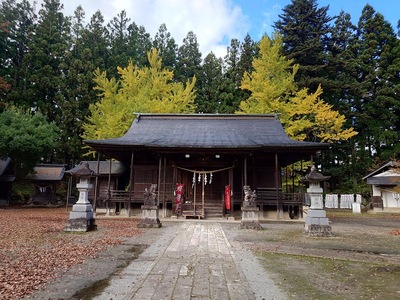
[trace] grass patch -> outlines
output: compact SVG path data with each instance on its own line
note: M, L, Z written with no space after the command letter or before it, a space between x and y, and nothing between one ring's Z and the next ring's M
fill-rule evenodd
M266 252L258 253L264 267L272 274L274 279L287 294L290 299L316 299L320 300L327 299L398 299L400 296L400 288L398 284L400 277L400 268L396 265L392 265L325 258L300 255L294 255Z

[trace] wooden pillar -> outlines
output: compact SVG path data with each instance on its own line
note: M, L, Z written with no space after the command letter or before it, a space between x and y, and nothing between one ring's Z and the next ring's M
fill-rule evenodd
M99 189L98 184L99 172L100 166L99 168L100 162L100 154L98 151L97 156L96 174L95 183L94 197L93 206L93 211L95 215L96 213L97 203L98 199Z
M163 176L163 191L162 195L163 199L163 217L166 218L167 216L166 199L165 195L166 193L166 156L164 156Z
M233 214L233 193L234 195L233 190L233 168L229 169L229 181L231 197L230 198L230 203L231 211Z
M67 194L66 205L66 210L68 211L69 198L71 197L72 183L72 176L70 173L70 176L68 180Z
M107 199L106 202L106 215L109 215L110 213L110 208L111 202L110 204L111 198L111 180L112 162L112 158L110 158L109 166L108 183Z
M202 174L202 215L204 218L204 212L205 196L205 174Z
M279 175L280 177L279 168L279 164L278 155L279 154L275 153L275 181L276 191L277 209L277 217L278 219L282 219L283 217L283 209L282 204L279 198Z
M174 189L173 195L176 196L176 183L178 183L177 172L177 168L174 167L173 170L172 180L173 186L173 191ZM173 197L172 202L172 214L175 214L179 213L179 214L181 213L177 211L176 202L176 197ZM180 206L182 207L183 204L182 201L184 195L182 194L181 202ZM185 182L185 190L187 189L186 184Z
M242 172L244 172L243 176L244 174L244 185L247 185L247 156L244 156L244 160L243 164L244 168L243 166L244 171Z
M196 208L197 192L197 177L195 177L194 189L193 194L193 214L195 217L196 213Z
M161 175L162 163L162 159L160 155L159 157L159 161L158 174L158 178L157 195L157 206L159 206L160 202L160 196L161 180Z
M132 195L134 192L134 183L133 179L134 169L134 153L132 150L131 157L130 171L129 188L129 196L128 213L128 217L130 217L131 213L131 209Z
M292 192L294 195L295 191L295 166L296 165L292 164Z

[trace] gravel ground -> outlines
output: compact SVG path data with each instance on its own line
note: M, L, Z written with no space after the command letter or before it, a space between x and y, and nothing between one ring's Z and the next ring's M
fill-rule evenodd
M233 238L238 231L238 225L225 225L223 228L232 247L232 251L236 258L237 264L242 270L251 288L257 299L261 299L282 300L287 298L284 293L275 283L269 273L260 263L259 259L255 256L253 252L243 247L240 242ZM247 234L251 234L252 230L245 230Z

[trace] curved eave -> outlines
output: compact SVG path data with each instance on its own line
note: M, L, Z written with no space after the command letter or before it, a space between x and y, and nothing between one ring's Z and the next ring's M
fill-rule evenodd
M207 146L191 145L164 146L158 145L143 145L114 142L108 141L105 143L102 141L89 140L91 141L84 141L84 143L96 151L103 152L122 151L127 152L148 150L156 152L168 152L201 151L213 151L236 152L269 151L290 152L313 152L329 148L329 144L325 143L317 143L301 142L266 145L258 145L240 146L228 145L230 146L222 145L211 145Z

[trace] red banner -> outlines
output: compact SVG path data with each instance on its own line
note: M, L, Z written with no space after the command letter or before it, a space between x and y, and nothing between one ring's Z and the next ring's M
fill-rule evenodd
M181 204L181 202L183 194L184 184L180 183L176 183L176 204L179 205Z
M231 208L231 192L230 185L226 185L225 188L224 198L225 200L225 206L227 210L230 210Z

